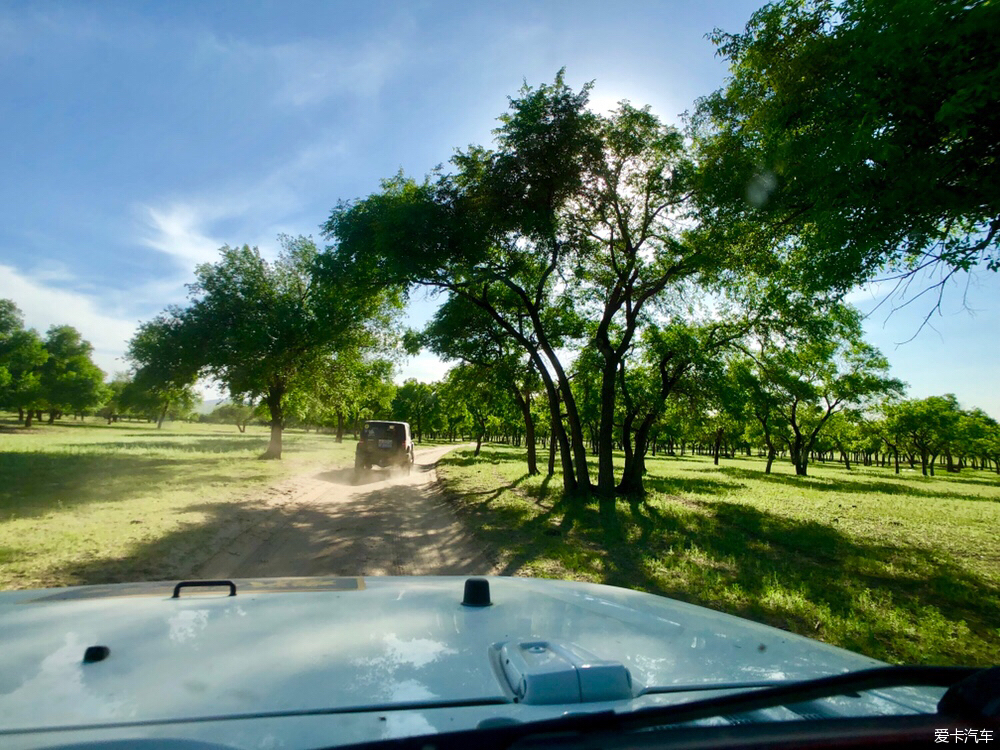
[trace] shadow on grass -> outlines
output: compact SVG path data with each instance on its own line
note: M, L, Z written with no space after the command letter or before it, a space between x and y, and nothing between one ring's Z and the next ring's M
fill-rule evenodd
M102 451L159 450L181 453L223 453L247 451L264 451L268 444L268 438L257 435L237 435L229 437L211 438L192 438L188 435L179 435L174 439L167 438L154 441L147 440L67 444L66 448L97 448Z
M762 471L757 471L733 467L723 467L715 470L730 477L768 482L825 492L838 492L860 494L880 493L894 495L905 495L929 498L936 498L975 501L1000 502L1000 497L984 497L972 496L958 492L924 489L906 484L889 481L861 481L844 478L818 477L802 477L785 474L766 474Z
M507 487L473 498L455 495L449 496L464 520L484 543L506 552L501 574L572 575L683 600L827 641L876 658L899 663L956 663L985 665L1000 660L1000 589L992 579L978 575L932 550L901 544L882 544L852 538L830 525L790 518L742 504L711 499L633 498L617 502L622 537L606 531L596 504L569 503L559 494L539 489L538 495L555 496L552 506L541 511L527 502L512 502L509 495L494 504ZM727 482L685 485L684 491L715 495L729 489ZM650 476L661 492L672 483Z
M647 490L672 495L684 493L718 495L727 494L742 487L741 483L715 479L708 479L692 477L664 477L649 474L642 479Z
M229 476L206 473L206 467L217 463L221 459L209 457L168 457L98 453L28 453L0 453L0 518L17 517L34 517L69 507L95 502L116 502L132 500L150 485L169 484L173 487L196 489L205 488L206 495L210 493L212 482L233 480ZM271 474L255 468L255 462L241 474L241 481L266 481ZM185 468L197 466L197 471L185 476Z
M448 463L460 466L467 466L486 463L498 465L502 463L519 463L523 464L525 461L524 457L516 452L509 450L495 449L487 446L483 446L478 457L472 455L472 451L463 451L459 454L463 457L454 456L449 458Z
M898 613L928 629L940 627L942 639L953 625L964 623L974 635L1000 648L995 623L1000 620L1000 589L993 582L945 559L935 551L912 546L862 542L826 524L792 519L733 502L701 503L705 512L678 512L677 508L646 506L646 514L653 527L646 543L661 555L677 554L678 546L691 550L696 549L725 587L737 586L748 595L747 602L737 614L783 626L801 633L816 629L811 614L796 614L794 609L767 603L780 600L784 592L825 605L833 616L849 621L857 617L857 602L870 602L871 611L864 613L868 626L859 625L845 647L887 659L905 652L910 634L896 631L892 613ZM968 655L960 653L964 644L941 641L936 645L944 650L936 654L909 652L910 659L933 659L945 664ZM673 590L667 593L684 599L686 590ZM928 621L936 616L943 618L939 623Z

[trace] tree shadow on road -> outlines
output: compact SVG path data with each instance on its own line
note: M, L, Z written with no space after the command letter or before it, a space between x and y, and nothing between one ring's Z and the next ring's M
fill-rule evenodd
M239 578L316 575L468 575L491 573L492 563L487 550L472 540L431 485L390 485L357 495L335 504L274 506L262 501L246 503L205 503L188 508L204 518L154 540L136 544L126 555L75 562L50 572L53 585L79 585L208 577Z

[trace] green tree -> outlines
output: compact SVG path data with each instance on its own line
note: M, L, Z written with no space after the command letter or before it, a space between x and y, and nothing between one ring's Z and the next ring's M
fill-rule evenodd
M197 400L193 387L199 375L198 356L204 343L192 340L177 311L172 309L141 325L129 344L128 356L135 368L130 384L125 393L124 402L129 408L156 420L159 429L172 407L191 408Z
M102 406L98 409L97 414L106 419L108 424L118 421L127 409L127 397L126 392L131 382L131 373L117 372L106 385L106 398Z
M22 313L12 300L0 300L0 408L15 409L19 411L19 419L24 422L26 427L30 427L36 410L46 407L41 379L41 369L49 358L49 354L42 339L34 329L24 329Z
M471 417L477 441L474 456L479 455L483 441L491 426L500 427L501 423L497 415L502 413L504 396L509 397L509 392L502 382L502 376L488 366L471 364L461 364L451 369L448 373L446 381L448 390L461 393L464 405Z
M451 295L437 311L420 336L420 342L445 359L456 360L492 370L496 382L504 384L517 405L524 423L528 473L532 475L539 473L537 468L535 422L532 413L532 401L540 380L531 363L525 361L525 354L512 338L484 311L461 296Z
M83 413L100 405L107 397L103 371L94 364L91 358L93 348L74 327L65 325L51 327L47 332L44 346L49 355L40 370L40 382L45 407L48 411L50 424L64 412Z
M764 257L776 250L800 269L799 279L819 288L835 287L844 290L887 267L906 273L938 263L946 276L983 262L991 271L1000 268L1000 169L1000 34L1000 5L990 0L780 0L758 10L740 35L717 30L710 36L731 66L726 87L699 101L692 122L702 166L699 188L705 218L721 241L735 242Z
M864 409L873 406L876 398L903 392L904 383L888 376L888 362L882 354L863 340L860 315L853 308L838 306L827 314L806 322L810 327L801 339L779 339L772 331L772 338L761 339L760 348L753 355L756 365L758 381L768 390L776 405L776 414L788 431L780 433L798 475L805 477L810 454L831 417L847 408Z
M422 443L425 429L429 426L436 406L437 396L434 385L420 382L413 378L406 380L402 386L397 389L392 404L392 411L395 418L401 421L406 421L412 424L417 442Z
M199 399L192 385L176 385L153 378L148 369L141 369L132 375L119 397L118 402L124 412L132 416L156 422L159 430L166 418L176 419L188 417Z
M174 382L183 382L192 375L211 377L223 384L236 400L262 401L268 411L272 436L263 458L281 458L285 400L298 387L308 388L320 375L325 359L335 352L378 344L388 328L390 311L398 307L398 297L385 289L362 295L346 276L319 272L318 249L309 238L281 236L282 251L274 263L266 261L257 249L222 247L220 262L198 266L195 281L190 287L191 304L186 308L170 308L153 322L142 327L130 347L130 355L141 367L155 366ZM137 345L151 326L167 331L173 346L155 348L156 355L149 359Z
M227 424L234 424L240 433L245 433L246 427L252 420L261 418L262 414L260 408L251 404L235 402L229 402L218 405L209 416L209 420Z
M732 363L730 371L734 387L746 404L749 417L757 423L751 434L762 442L767 454L765 469L765 474L770 474L780 445L789 443L788 426L781 418L779 410L781 405L780 395L765 381L752 358L746 357L737 359Z
M961 413L957 400L953 394L922 399L912 399L900 402L891 409L889 417L892 423L892 431L903 436L912 450L920 456L923 476L934 476L934 466L938 456L943 452L957 439Z
M963 411L958 428L959 437L955 447L961 461L956 470L964 463L964 459L970 458L984 468L997 456L992 444L1000 432L1000 426L995 420L980 409L976 408L968 411Z
M0 299L0 398L2 398L5 389L9 387L13 379L10 370L9 356L6 346L12 336L23 329L23 317L20 310L12 300L6 299Z
M563 465L563 484L566 492L589 491L590 483L585 446L569 378L557 350L565 344L573 316L573 299L562 290L577 247L562 229L562 220L571 200L581 187L586 162L601 151L596 116L586 108L589 87L574 93L559 76L553 85L523 89L496 131L496 151L473 146L453 158L456 174L439 173L421 185L400 175L384 183L382 191L357 202L339 204L324 227L337 244L331 267L351 266L354 279L367 278L373 286L423 284L450 291L484 310L525 351L542 380L547 393ZM557 407L562 404L566 425Z

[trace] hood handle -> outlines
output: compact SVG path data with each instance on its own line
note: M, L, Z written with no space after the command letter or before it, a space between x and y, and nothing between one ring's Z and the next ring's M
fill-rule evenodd
M195 580L191 581L182 581L176 584L171 598L175 599L180 598L180 592L183 587L214 587L229 586L229 597L236 596L236 586L234 582L230 580Z

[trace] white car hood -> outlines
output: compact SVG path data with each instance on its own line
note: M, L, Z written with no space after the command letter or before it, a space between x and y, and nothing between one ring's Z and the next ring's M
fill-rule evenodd
M350 578L237 580L234 598L217 588L208 594L186 589L174 600L168 583L0 593L0 745L31 745L43 732L64 738L130 737L145 733L206 737L206 725L218 723L227 742L233 742L234 717L265 723L284 747L313 747L307 727L331 710L341 717L337 739L325 734L325 745L473 726L482 718L518 709L536 719L565 712L567 707L513 706L509 689L489 656L497 644L537 638L570 643L628 668L636 697L648 687L720 686L765 680L800 680L878 666L880 662L789 633L685 603L613 587L561 581L491 577L491 607L462 606L464 578L432 578ZM429 718L439 704L451 704L450 723L442 727ZM85 664L82 657L89 646L107 646L108 658ZM653 697L678 701L707 695L680 693ZM311 715L281 734L295 716ZM476 702L486 707L458 708Z

